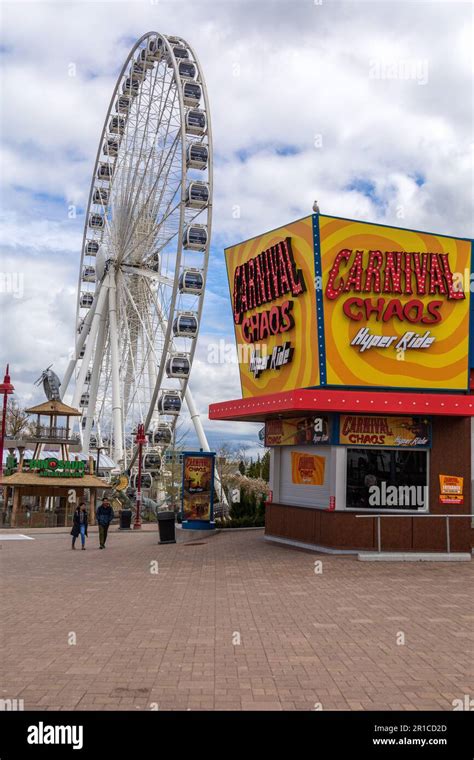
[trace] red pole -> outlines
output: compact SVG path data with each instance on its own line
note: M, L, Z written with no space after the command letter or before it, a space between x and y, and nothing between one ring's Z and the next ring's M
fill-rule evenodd
M5 431L6 425L7 403L7 399L8 397L6 392L4 392L3 397L3 410L1 431L0 448L0 477L4 476L3 475L3 455L4 449Z
M146 439L144 433L144 425L139 423L137 430L136 442L138 445L138 467L137 482L136 505L136 513L133 528L136 529L141 529L142 525L140 512L141 508L141 488L142 466L142 446Z
M15 387L10 383L9 369L9 365L7 365L6 371L3 382L0 385L0 393L3 393L3 409L0 442L0 479L3 475L3 456L6 427L7 403L8 395L13 393Z

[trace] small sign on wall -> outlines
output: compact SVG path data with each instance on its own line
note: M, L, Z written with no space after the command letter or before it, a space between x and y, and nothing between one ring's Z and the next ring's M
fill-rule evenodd
M292 480L293 484L300 485L322 486L324 482L326 458L317 455L307 454L303 452L291 452Z
M430 418L402 416L371 415L341 414L340 419L340 428L339 443L343 445L403 447L412 448L431 446L431 423Z
M440 486L440 493L439 500L441 504L460 505L464 503L463 488L463 477L446 475L439 474Z
M331 435L331 423L329 415L315 415L310 417L281 419L272 419L266 421L264 431L265 446L269 447L273 446L308 445L314 445L329 444Z

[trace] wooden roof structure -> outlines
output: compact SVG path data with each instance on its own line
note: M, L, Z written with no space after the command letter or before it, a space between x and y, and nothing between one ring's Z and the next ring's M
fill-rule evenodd
M69 416L81 416L81 412L79 410L69 406L58 400L49 400L24 411L29 414Z

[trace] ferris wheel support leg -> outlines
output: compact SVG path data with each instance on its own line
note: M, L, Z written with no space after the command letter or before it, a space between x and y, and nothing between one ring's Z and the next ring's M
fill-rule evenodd
M76 342L74 358L70 360L61 384L61 396L64 400L64 396L67 391L69 384L78 360L79 354L85 343L86 339L90 332L92 323L96 308L99 295L98 294L94 304L88 312L84 321L83 328Z
M150 346L147 347L148 353L147 361L148 367L148 380L150 389L155 388L157 376L156 373L156 368L153 353ZM154 414L151 420L151 428L154 428L157 422L158 414L155 406ZM149 324L150 332L151 334L151 325ZM147 320L150 324L150 319Z
M202 423L199 412L197 410L190 388L188 383L185 392L185 399L201 448L205 451L209 452L210 448ZM227 499L216 466L215 471L215 478L216 490L219 496L220 501L228 505Z
M77 378L72 403L73 408L77 408L85 385L85 380L89 366L99 325L107 294L107 288L102 286L99 293L97 304L89 333L89 339L86 344L85 349L84 356L81 363L81 367Z
M61 398L63 399L69 385L75 367L77 363L77 358L72 358L69 362L64 376L60 387L61 391Z
M154 389L156 382L156 373L152 365L152 361L150 358L149 360L148 377L149 387ZM155 406L155 410L152 417L150 422L150 426L152 429L156 426L158 418L158 414Z
M112 268L109 273L109 319L110 341L112 393L113 446L113 457L116 464L120 465L124 458L122 408L120 386L118 334L117 317L117 304L115 274Z
M94 357L95 357L94 365L92 371L89 393L89 402L83 438L83 451L89 452L91 429L96 413L96 408L99 383L100 369L101 369L106 337L106 326L107 322L106 318L107 304L104 304L104 308L101 317L98 332ZM97 430L97 443L100 447L99 435Z

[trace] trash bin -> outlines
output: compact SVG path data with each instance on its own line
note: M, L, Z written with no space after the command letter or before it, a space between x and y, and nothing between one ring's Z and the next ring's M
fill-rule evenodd
M158 528L159 530L160 544L171 543L176 543L175 526L175 513L172 511L157 512Z
M132 510L128 509L123 509L120 514L120 523L119 530L130 530L131 528Z

